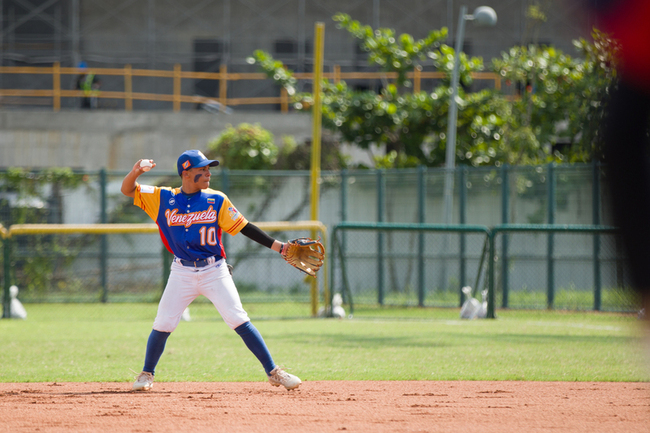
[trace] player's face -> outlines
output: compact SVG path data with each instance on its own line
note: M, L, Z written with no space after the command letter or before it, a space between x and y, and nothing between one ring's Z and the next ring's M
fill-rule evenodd
M210 179L211 175L209 166L198 168L193 168L188 171L189 176L192 184L198 189L205 189L209 187Z

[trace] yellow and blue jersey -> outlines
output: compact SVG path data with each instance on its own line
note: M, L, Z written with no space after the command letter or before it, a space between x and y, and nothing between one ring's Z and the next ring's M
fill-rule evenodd
M214 256L226 257L221 238L223 231L232 235L239 233L248 223L246 219L235 207L224 193L209 188L190 195L183 193L181 188L159 187L144 185L138 185L135 192L134 204L144 210L158 226L162 241L167 249L173 254L181 259L194 261Z

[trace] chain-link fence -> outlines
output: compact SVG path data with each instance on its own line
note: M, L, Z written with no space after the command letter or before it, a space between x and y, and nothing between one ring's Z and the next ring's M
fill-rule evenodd
M352 306L367 305L418 307L459 307L465 299L458 287L469 285L476 288L485 281L488 232L488 227L463 225L400 224L390 223L343 223L335 226L332 235L332 249L330 253L333 287L339 288L348 304Z
M161 293L171 258L165 258L159 237L156 233L130 234L77 234L12 237L15 246L9 263L0 267L3 282L7 273L20 290L19 298L25 302L155 302ZM386 305L459 306L462 285L474 285L483 244L480 235L406 232L378 233L348 231L340 235L353 297L379 307L381 292ZM490 228L503 224L604 224L608 220L602 188L603 167L596 165L547 166L533 167L457 167L451 224L478 225ZM497 237L499 257L508 257L497 266L497 308L547 308L549 256L555 293L552 308L593 309L596 305L594 296L594 234L508 233ZM120 188L125 172L85 172L55 171L29 172L9 170L0 172L0 221L5 227L27 223L54 224L151 223L147 215L121 194ZM330 231L341 222L446 224L443 194L446 169L423 169L322 171L320 186L320 220ZM308 285L300 273L288 267L273 253L242 236L223 235L228 261L235 266L235 279L245 305L265 305L248 311L254 317L299 317L311 315ZM254 172L214 170L211 187L225 192L248 220L255 222L309 220L309 171L258 171ZM600 310L633 311L637 305L626 296L624 289L628 284L622 250L613 235L599 235L602 292ZM139 178L143 184L179 186L177 173L148 173ZM340 262L333 261L331 291L342 291ZM310 234L306 231L273 231L270 235L281 240ZM418 267L420 245L424 245L424 277ZM324 291L323 278L319 278L319 300L322 306ZM422 277L426 288L423 296L419 289ZM507 293L507 304L503 305L502 293ZM549 238L554 238L554 246L549 250ZM506 255L501 244L507 238Z
M5 240L3 247L10 242L10 253L12 281L20 287L20 300L24 303L54 303L59 304L82 303L132 303L135 311L140 311L140 303L157 303L161 296L168 277L172 257L161 245L159 234L153 233L86 234L82 233L62 234L41 234L17 235ZM256 310L256 316L295 317L311 317L310 283L303 274L285 265L283 260L275 253L265 248L257 247L248 241L248 245L230 247L234 254L246 257L245 262L234 266L234 278L243 302L247 304L265 304L268 308ZM196 303L209 303L205 298L199 298ZM281 281L282 285L273 283L263 284L267 281Z
M615 230L600 226L558 225L502 225L492 229L494 248L489 260L494 264L493 286L496 308L536 309L596 310L626 312L638 310L641 301L630 288L629 274L624 263L624 254Z

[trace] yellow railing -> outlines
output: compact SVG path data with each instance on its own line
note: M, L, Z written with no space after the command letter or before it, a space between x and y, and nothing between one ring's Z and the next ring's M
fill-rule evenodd
M181 71L181 64L175 64L172 71L162 70L132 69L131 65L127 65L123 68L92 68L93 73L102 76L121 76L124 80L124 91L100 91L97 97L102 98L124 100L125 110L132 111L134 100L171 102L175 112L180 111L182 103L197 104L201 103L208 104L218 101L223 108L230 106L249 105L280 104L282 113L288 113L290 100L285 88L281 89L279 96L271 97L228 98L228 83L232 81L253 80L269 80L265 73L233 73L228 71L226 66L222 65L219 72L203 72ZM84 71L77 68L61 67L58 62L51 67L0 67L0 74L43 74L52 76L52 89L0 89L0 98L12 97L17 98L52 98L53 111L59 111L61 107L61 98L79 98L84 96L83 91L61 89L61 75L78 75ZM170 78L173 82L173 94L165 94L133 92L132 77ZM219 80L219 94L215 97L207 97L182 95L182 79L196 79ZM341 72L340 66L334 65L332 72L322 73L323 78L335 81L357 79L365 80L392 79L397 78L397 73L367 72ZM427 72L418 67L406 76L413 80L413 88L416 93L421 90L421 79L441 79L445 75L440 72ZM493 81L496 89L501 89L501 80L498 75L490 72L472 73L473 79ZM294 77L299 80L313 80L313 73L295 73Z
M6 228L0 224L0 239L7 239L17 235L50 234L117 234L130 233L134 234L145 233L159 233L157 224L150 223L148 224L16 224ZM289 232L304 231L314 231L319 233L323 244L327 246L327 228L321 221L279 221L277 222L257 222L253 223L264 231L285 231ZM307 277L310 284L311 312L313 316L317 315L319 301L318 296L318 284L315 278ZM328 282L328 263L325 259L320 275L323 280L323 297L325 306L329 306L330 293ZM4 278L9 278L8 273Z

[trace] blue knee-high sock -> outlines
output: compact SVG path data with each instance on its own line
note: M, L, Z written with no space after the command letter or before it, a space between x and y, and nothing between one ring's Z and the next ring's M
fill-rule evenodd
M152 331L148 339L146 351L145 360L143 371L154 374L155 368L165 348L165 345L170 333L153 330Z
M235 330L243 340L249 349L257 358L261 363L267 374L268 375L276 366L266 345L261 335L254 325L249 321L235 328Z

